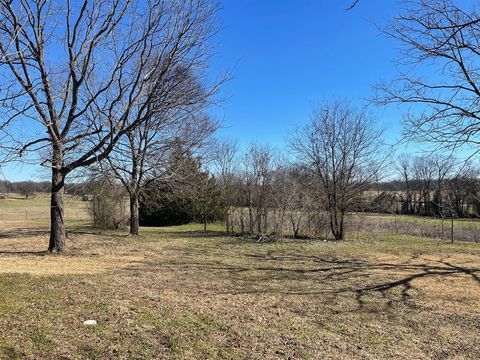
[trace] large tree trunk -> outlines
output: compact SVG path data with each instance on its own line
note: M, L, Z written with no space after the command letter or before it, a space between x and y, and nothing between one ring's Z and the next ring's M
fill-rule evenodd
M134 191L133 190L130 194L130 235L133 236L138 236L139 234L139 199L138 194Z
M64 250L65 246L65 235L64 212L64 183L65 177L61 170L54 167L52 170L51 202L51 227L49 245L48 251L53 252L60 252Z

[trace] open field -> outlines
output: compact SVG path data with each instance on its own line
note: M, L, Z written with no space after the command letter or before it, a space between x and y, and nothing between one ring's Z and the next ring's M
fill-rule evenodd
M0 358L63 359L237 358L276 359L299 358L343 359L347 358L444 359L480 359L480 245L473 243L455 243L389 234L363 234L343 242L304 242L286 241L270 244L257 243L241 238L227 237L215 227L208 233L200 232L200 225L155 229L142 229L143 235L137 239L118 233L98 232L71 221L67 253L60 255L45 254L48 236L43 222L23 224L17 219L15 226L1 226L0 239ZM81 323L88 319L98 320L98 327L86 327Z
M18 194L9 194L6 199L0 199L0 217L1 221L0 230L8 228L20 228L44 226L48 226L50 217L50 194L38 193L34 196L27 199ZM87 209L87 202L82 201L75 197L67 195L65 197L65 219L67 226L80 225L88 224L90 219Z
M61 256L44 256L40 254L3 254L0 268L2 288L1 328L3 336L2 351L6 357L16 354L22 357L147 358L157 356L213 358L218 357L295 358L360 356L373 357L445 357L471 358L480 351L478 343L479 318L478 249L464 244L451 246L409 239L396 243L392 239L339 244L307 243L255 244L210 233L206 236L182 227L160 231L152 230L138 241L121 236L74 235L68 254ZM14 242L2 241L2 251L40 251L45 247L42 235L35 235ZM100 325L96 329L84 328L81 323L88 318L98 319Z

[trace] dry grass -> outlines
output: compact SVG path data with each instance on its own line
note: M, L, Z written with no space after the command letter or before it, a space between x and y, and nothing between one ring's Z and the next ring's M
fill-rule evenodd
M0 231L10 229L20 229L44 226L48 225L50 214L50 199L49 194L39 193L34 196L27 199L17 194L10 194L7 199L0 199L0 216L1 222ZM85 225L90 220L89 215L87 210L86 203L73 196L65 195L65 219L68 225Z
M202 233L197 226L144 230L141 238L132 238L119 233L71 232L66 253L62 255L43 254L49 236L40 228L19 232L12 230L3 232L0 239L0 353L3 358L60 359L240 358L274 359L295 358L343 359L347 358L464 359L480 358L479 332L480 328L480 245L463 243L451 244L418 238L379 234L344 242L284 242L272 244L260 244L240 238L229 238L218 232ZM95 318L100 324L93 328L83 327L82 321Z
M48 241L47 224L44 219L28 220L13 218L0 224L0 358L64 359L239 358L273 359L300 358L343 359L347 358L450 359L480 358L479 330L480 326L480 244L447 242L383 233L356 234L347 242L287 242L260 244L241 238L226 237L219 231L204 233L196 226L155 229L143 229L141 238L132 238L117 232L99 232L84 226L85 219L78 221L69 214L68 249L65 254L53 255L44 252ZM0 212L23 211L27 200L12 199L5 208L0 201ZM30 201L28 209L41 213L46 201L40 197ZM71 199L70 214L84 210L84 203ZM90 329L82 324L87 319L97 319L98 326Z

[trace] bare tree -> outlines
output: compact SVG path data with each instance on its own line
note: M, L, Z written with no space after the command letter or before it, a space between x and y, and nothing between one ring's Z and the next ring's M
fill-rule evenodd
M215 215L223 208L224 204L223 205L220 189L217 184L216 179L207 172L200 172L195 179L189 179L176 189L181 192L184 197L186 197L191 205L191 210L196 218L200 220L203 225L205 233L207 230L207 226L209 219L217 217Z
M435 164L429 157L423 156L418 156L413 158L413 169L414 179L419 187L419 199L417 205L417 212L424 214L430 214L430 209L431 195L433 184L434 178L436 173L436 169Z
M305 173L302 169L281 162L276 168L273 175L272 198L272 203L274 212L278 212L277 219L274 230L275 233L282 234L285 224L285 220L289 224L293 238L299 238L302 227L309 212L312 211L312 201L315 195L310 193L309 188L309 180Z
M205 50L201 55L185 66L171 69L171 73L157 90L152 103L144 121L132 131L122 138L105 161L99 168L102 172L113 173L123 185L128 193L130 201L130 235L139 235L139 199L141 191L148 181L152 181L164 175L163 170L169 154L173 147L181 146L184 151L194 152L203 146L212 134L219 126L218 122L212 120L205 112L205 107L211 103L211 99L218 88L219 82L211 85L198 83L206 74L200 74L197 69L206 67L208 59L208 54ZM198 41L199 46L204 46L202 41ZM202 37L209 34L197 34Z
M397 171L400 173L402 181L404 182L404 188L397 192L399 196L402 203L402 207L401 212L405 214L413 214L415 201L414 196L414 191L412 183L412 177L414 176L412 173L412 166L411 157L406 154L401 154L397 161Z
M125 189L117 182L113 176L108 177L103 174L100 176L96 176L95 172L89 180L88 185L90 189L89 194L91 198L87 203L87 208L94 227L105 229L119 229L126 226L127 213Z
M27 199L34 196L35 194L35 183L31 181L25 181L17 184L17 191L23 196Z
M406 2L408 6L407 10L395 18L391 25L385 31L387 35L397 40L401 45L401 55L398 78L389 83L382 83L375 86L376 92L374 99L380 104L402 103L411 105L412 111L405 118L405 133L408 138L428 142L439 148L455 150L464 145L471 146L474 155L480 150L480 109L479 105L480 91L478 60L480 60L480 15L478 11L478 2L468 6L461 7L451 0L417 0Z
M234 233L234 222L233 218L236 204L237 204L239 195L238 178L238 170L237 145L235 141L229 140L224 140L217 142L214 154L214 165L217 175L218 182L220 187L221 194L226 210L225 218L226 230L228 234Z
M433 198L431 202L430 210L431 214L435 216L440 215L442 219L442 235L443 233L443 225L444 219L443 204L445 196L445 189L447 180L451 176L455 166L455 159L451 156L446 156L439 154L435 154L431 157L431 161L433 165L435 174L435 181L436 185L433 194Z
M310 122L291 139L291 147L296 152L298 161L306 170L310 172L325 194L325 206L328 213L331 231L336 240L343 240L345 235L344 219L347 213L352 207L369 184L379 178L383 164L381 156L382 151L382 132L376 129L373 119L369 114L363 111L358 111L348 104L337 101L326 105L321 106L313 111Z
M201 49L196 43L206 40L201 34L210 33L212 8L205 0L154 0L150 1L92 0L57 2L41 0L0 0L0 73L3 81L0 98L3 105L1 127L10 137L9 143L3 145L15 151L25 160L31 153L39 155L41 164L52 169L50 251L62 251L65 245L64 204L63 200L65 177L77 169L107 158L120 139L144 122L157 89L163 84L169 70L194 58ZM25 137L16 136L19 124L29 130Z
M266 231L268 216L268 205L271 186L273 159L273 153L269 146L263 146L252 144L244 158L244 181L246 192L246 203L248 208L249 218L249 232L252 233L256 232L261 233Z

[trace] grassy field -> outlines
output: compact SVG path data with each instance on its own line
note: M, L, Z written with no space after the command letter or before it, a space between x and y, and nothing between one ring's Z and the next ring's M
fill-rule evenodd
M0 233L0 358L61 359L144 359L161 358L194 359L348 359L352 358L437 359L480 359L480 245L473 243L453 243L389 234L370 234L342 242L304 242L286 241L270 244L257 243L243 238L226 237L217 227L204 234L197 225L157 229L142 229L142 237L132 238L123 233L98 232L71 218L66 254L56 255L45 254L48 237L43 221L1 225ZM85 327L82 322L88 319L98 320L97 327Z
M49 194L39 193L34 196L27 199L18 194L9 194L8 198L4 199L0 199L0 216L1 224L0 229L15 228L24 228L44 226L48 226L50 217L50 198ZM87 225L90 218L86 207L87 203L71 196L65 195L65 220L68 226L81 225Z

